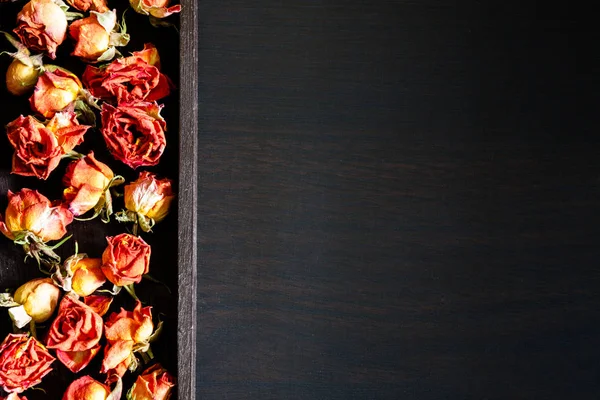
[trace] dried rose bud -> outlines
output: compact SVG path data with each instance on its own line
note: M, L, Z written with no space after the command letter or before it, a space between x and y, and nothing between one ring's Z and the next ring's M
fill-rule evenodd
M126 286L131 284L140 282L144 274L148 273L151 250L150 246L142 238L126 233L111 237L107 237L108 246L103 253L102 258L102 271L110 282L117 286Z
M107 313L114 298L110 296L96 295L91 295L84 297L84 303L95 311L98 315L103 316Z
M108 10L107 4L106 0L67 0L67 2L74 8L80 11L85 11L83 12L92 11L96 11L102 13Z
M105 336L108 343L105 349L101 372L110 375L114 375L122 377L133 360L133 352L137 350L145 352L149 347L149 342L152 338L154 329L152 318L151 307L142 307L141 303L138 301L133 311L127 311L122 308L119 313L112 313L105 323Z
M46 346L50 349L54 349L59 360L70 370L75 373L84 369L99 351L101 347L99 343L102 336L103 328L103 323L102 318L89 307L83 303L69 295L65 295L63 298L59 307L59 312L52 324L47 335Z
M134 169L141 166L152 166L157 165L166 145L166 139L165 135L166 123L160 114L162 107L155 102L140 102L119 104L116 108L106 103L103 104L101 116L102 122L102 132L107 146L113 157Z
M123 32L119 33L116 31L118 27L116 11L110 11L108 10L103 13L92 12L92 16L75 21L69 26L69 33L76 43L75 48L72 55L79 57L87 62L110 61L116 54L115 46L124 46L128 44L130 36Z
M130 211L134 212L151 219L155 222L160 222L165 218L169 211L170 204L175 197L172 188L172 181L169 179L157 179L155 174L145 171L141 172L137 180L125 186L124 191L124 195L125 207Z
M167 400L170 398L172 390L175 385L175 378L170 374L159 364L155 364L146 370L139 376L129 392L132 399L141 400Z
M86 258L88 257L80 259L70 267L73 274L71 283L73 291L78 295L84 297L90 295L106 282L106 278L101 269L102 260L99 258Z
M181 5L177 5L169 7L168 6L170 2L169 0L130 0L130 4L133 9L138 13L145 15L149 15L156 18L164 18L175 13L179 13L181 10Z
M70 211L76 216L80 216L91 210L97 206L103 206L107 203L111 202L109 189L109 185L116 184L121 181L116 182L113 171L105 164L95 159L93 151L79 160L71 161L63 178L63 184L67 187L63 193L64 200L69 206Z
M13 297L15 302L21 304L26 312L32 319L36 323L41 323L46 321L51 317L55 310L60 296L60 290L53 282L51 278L39 278L30 281L19 287L16 291Z
M30 99L31 109L47 118L52 118L55 113L65 110L69 106L73 104L78 97L82 88L81 83L75 75L65 70L56 68L52 71L48 70L39 77L34 90L34 93Z
M7 69L6 78L6 83L8 91L11 93L18 96L25 94L33 89L37 81L41 71L33 65L27 65L16 59L14 59Z
M83 376L70 384L62 398L62 400L106 400L110 393L110 388L89 376Z
M44 346L33 337L23 334L9 334L0 346L0 385L6 392L13 393L20 393L31 387L36 385L52 370L51 365L55 359L47 350Z
M66 233L66 226L72 222L73 216L71 212L63 205L53 206L47 198L35 190L25 188L16 193L9 191L8 196L9 203L4 216L0 216L0 231L11 240L15 240L16 235L28 231L44 242L61 239Z
M17 16L17 27L13 30L21 40L25 46L31 49L47 52L50 58L54 59L56 56L56 49L65 39L68 25L66 13L55 3L51 0L32 0L24 6Z
M24 176L34 176L40 179L47 179L50 174L58 165L63 156L72 151L74 147L82 142L84 135L91 126L81 125L77 121L75 112L68 112L56 113L52 119L44 124L31 116L21 116L7 125L7 133L9 141L15 150L12 163L12 173Z

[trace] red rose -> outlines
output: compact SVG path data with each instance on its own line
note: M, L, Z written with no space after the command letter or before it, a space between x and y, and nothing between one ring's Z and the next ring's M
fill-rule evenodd
M144 274L148 273L151 250L150 246L141 238L127 233L125 233L112 237L107 237L108 246L103 253L102 258L102 271L110 282L118 286L124 286L140 282Z
M143 100L150 102L160 100L168 95L173 85L171 81L158 70L159 63L151 61L159 59L154 45L146 45L142 52L134 52L132 56L114 60L107 66L98 68L91 66L87 66L82 78L84 84L93 96L106 100L115 100L119 103L132 102Z
M43 345L34 338L24 334L9 334L0 346L0 385L6 392L13 393L20 393L27 389L40 383L43 377L51 371L51 364L55 360Z
M161 107L156 103L140 102L121 104L116 108L105 103L101 114L102 124L102 132L107 146L112 155L118 160L133 168L157 165L166 145L166 140L165 136L166 124L160 113Z
M24 188L19 192L16 193L8 192L8 197L9 203L4 216L0 216L0 230L8 239L15 240L15 234L22 232L31 232L44 242L61 239L66 233L66 226L72 222L73 218L73 214L63 205L57 206L53 206L49 200L38 192L34 190Z
M147 369L138 377L131 390L131 398L138 400L166 400L170 398L172 389L175 385L175 378L171 375L159 364L155 364L155 365Z
M62 299L59 308L59 313L50 328L47 340L47 347L56 350L56 355L61 362L75 374L85 368L101 348L99 342L102 336L103 326L102 318L89 307L83 303L68 295Z
M83 136L90 127L85 125L80 125L77 121L75 113L71 112L58 113L48 122L44 124L31 116L21 116L7 125L7 133L9 141L15 150L12 163L12 173L25 176L34 176L40 179L47 179L50 174L58 165L62 157L83 141Z
M106 199L108 186L114 177L113 171L105 164L95 159L93 151L88 154L88 155L81 159L73 161L70 163L63 178L63 184L67 187L63 193L65 201L69 206L69 210L76 216L82 215L93 208L104 198L105 201L110 199Z
M107 373L109 382L114 375L122 377L133 360L135 350L143 351L147 351L149 344L148 342L153 334L154 326L152 320L151 307L142 307L141 303L138 301L133 311L127 311L123 309L118 313L112 313L109 317L105 324L105 335L108 343L105 349L101 373Z
M60 7L51 0L32 0L24 6L17 16L17 26L14 31L24 44L31 49L47 52L50 58L55 59L57 47L65 40L68 23L66 14Z

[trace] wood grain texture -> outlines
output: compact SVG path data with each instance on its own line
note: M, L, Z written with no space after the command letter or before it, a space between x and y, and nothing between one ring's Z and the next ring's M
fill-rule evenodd
M599 38L596 28L568 10L497 7L478 2L406 1L228 1L200 1L199 271L197 397L204 399L334 399L596 399L600 391L599 245L600 146L598 112L598 53L588 46Z
M183 10L180 21L180 104L185 106L180 108L179 145L178 239L178 333L177 337L178 349L178 398L184 400L194 400L196 396L196 353L195 349L196 337L197 246L197 186L198 98L198 8L196 0L184 0L181 2Z

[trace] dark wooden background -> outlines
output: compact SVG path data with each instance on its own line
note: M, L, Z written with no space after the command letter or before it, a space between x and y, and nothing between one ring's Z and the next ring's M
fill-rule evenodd
M598 28L586 10L528 6L490 6L485 2L321 0L200 1L199 286L197 380L199 398L204 400L241 399L597 399L600 394L600 288L599 255L600 172Z

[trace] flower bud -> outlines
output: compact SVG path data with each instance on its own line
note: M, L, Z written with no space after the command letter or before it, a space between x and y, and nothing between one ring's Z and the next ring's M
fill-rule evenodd
M17 27L13 30L21 40L25 46L31 49L47 52L50 58L55 59L57 47L65 40L68 23L66 13L55 3L51 0L32 0L24 6L17 16Z
M175 385L175 378L164 369L160 364L156 364L145 371L138 377L130 392L131 398L137 400L166 400L170 398L172 390Z
M39 77L35 86L34 93L30 99L31 109L47 118L52 118L54 114L65 109L77 100L82 87L78 77L68 71L50 66L47 66L48 70Z
M125 186L124 191L124 195L125 207L129 210L152 219L156 222L162 221L168 213L170 205L175 196L172 189L172 181L169 179L157 179L154 174L145 171L140 173L139 178L135 181Z
M23 63L17 59L14 59L7 69L6 78L6 83L8 91L11 93L18 96L25 94L33 89L37 81L39 74L40 74L39 69L34 66L30 66Z
M130 0L130 4L133 9L138 13L145 15L149 15L156 18L164 18L172 14L181 12L181 5L176 5L169 7L170 0Z
M49 319L55 311L60 295L60 290L53 282L51 278L39 278L30 281L18 288L14 295L14 301L22 305L26 313L31 317L34 322L41 323Z
M102 261L100 258L83 258L78 260L75 264L70 266L72 273L73 271L72 282L72 290L78 295L83 297L91 295L96 290L105 283L106 279L101 269Z
M110 393L109 387L97 381L89 376L84 376L72 382L63 396L62 400L106 400Z

